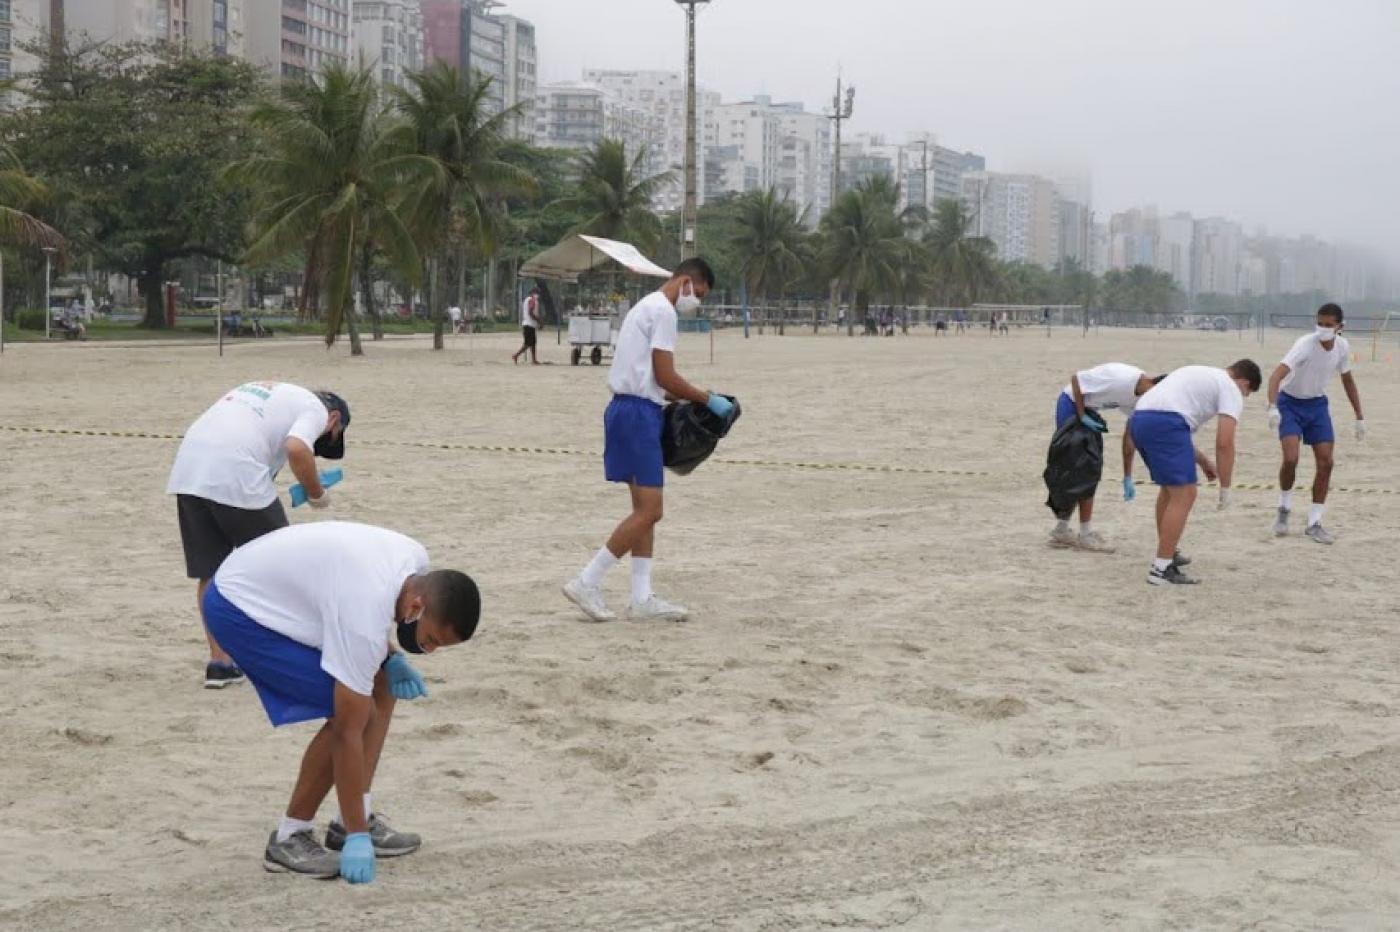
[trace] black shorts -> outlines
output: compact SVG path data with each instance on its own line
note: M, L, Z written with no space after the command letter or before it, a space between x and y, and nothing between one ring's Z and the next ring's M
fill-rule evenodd
M178 518L188 577L194 579L210 579L221 564L234 549L272 531L288 526L289 522L280 499L262 509L243 509L214 502L197 496L181 494L177 496Z
M526 326L522 328L523 332L524 344L526 348L536 348L536 328Z

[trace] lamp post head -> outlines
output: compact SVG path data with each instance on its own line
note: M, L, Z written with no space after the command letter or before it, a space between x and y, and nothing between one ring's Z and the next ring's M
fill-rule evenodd
M702 6L708 4L712 0L673 0L676 4L689 7Z

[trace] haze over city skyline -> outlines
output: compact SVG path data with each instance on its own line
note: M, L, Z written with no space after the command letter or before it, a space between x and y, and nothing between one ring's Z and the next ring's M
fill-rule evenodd
M911 10L907 0L868 0L857 7L828 0L714 0L699 17L699 81L731 101L764 93L818 110L830 100L838 65L858 90L850 132L881 132L894 141L916 131L935 131L942 145L984 153L991 169L1052 174L1086 168L1092 172L1094 209L1100 215L1154 203L1161 211L1224 216L1279 235L1307 234L1370 247L1400 261L1400 240L1390 215L1400 204L1400 174L1393 165L1400 142L1400 70L1391 53L1400 28L1400 4L1346 0L1322 6L1302 0L1180 1L1150 17L1102 0L989 0L980 4L942 4ZM511 0L508 10L537 23L543 81L578 80L587 67L679 70L684 66L683 12L672 0Z

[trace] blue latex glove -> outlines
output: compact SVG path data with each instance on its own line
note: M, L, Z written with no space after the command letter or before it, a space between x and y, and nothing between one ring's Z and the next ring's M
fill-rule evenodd
M340 875L352 884L369 883L375 879L375 857L371 837L366 831L347 835L341 855L339 865Z
M718 417L725 418L730 414L734 406L732 402L727 398L721 395L714 393L710 393L706 405L708 409Z
M1084 426L1100 432L1107 433L1107 426L1096 420L1086 413L1080 416L1080 423Z
M1130 502L1134 500L1136 496L1135 484L1131 476L1125 476L1122 481L1123 487L1123 501Z
M388 678L392 695L398 700L413 700L427 696L427 692L424 679L412 666L401 653L391 653L383 668Z

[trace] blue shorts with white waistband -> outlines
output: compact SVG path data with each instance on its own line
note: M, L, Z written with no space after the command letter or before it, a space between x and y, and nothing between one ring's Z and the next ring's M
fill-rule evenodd
M662 436L664 425L664 409L657 403L635 395L616 394L605 411L605 450L604 455L605 477L609 481L659 488L664 485L664 471L662 447Z
M1281 417L1279 429L1280 439L1292 436L1300 436L1304 444L1310 446L1335 442L1335 433L1330 415L1328 398L1324 395L1315 398L1305 399L1296 398L1282 391L1278 397L1277 406Z
M1195 485L1198 481L1192 432L1188 423L1180 413L1164 411L1135 411L1128 425L1134 445L1148 467L1151 478L1158 486L1176 486Z
M223 596L212 581L207 589L202 603L204 618L209 632L245 674L254 687L273 726L333 717L335 679L321 667L321 651L293 640L258 623Z

